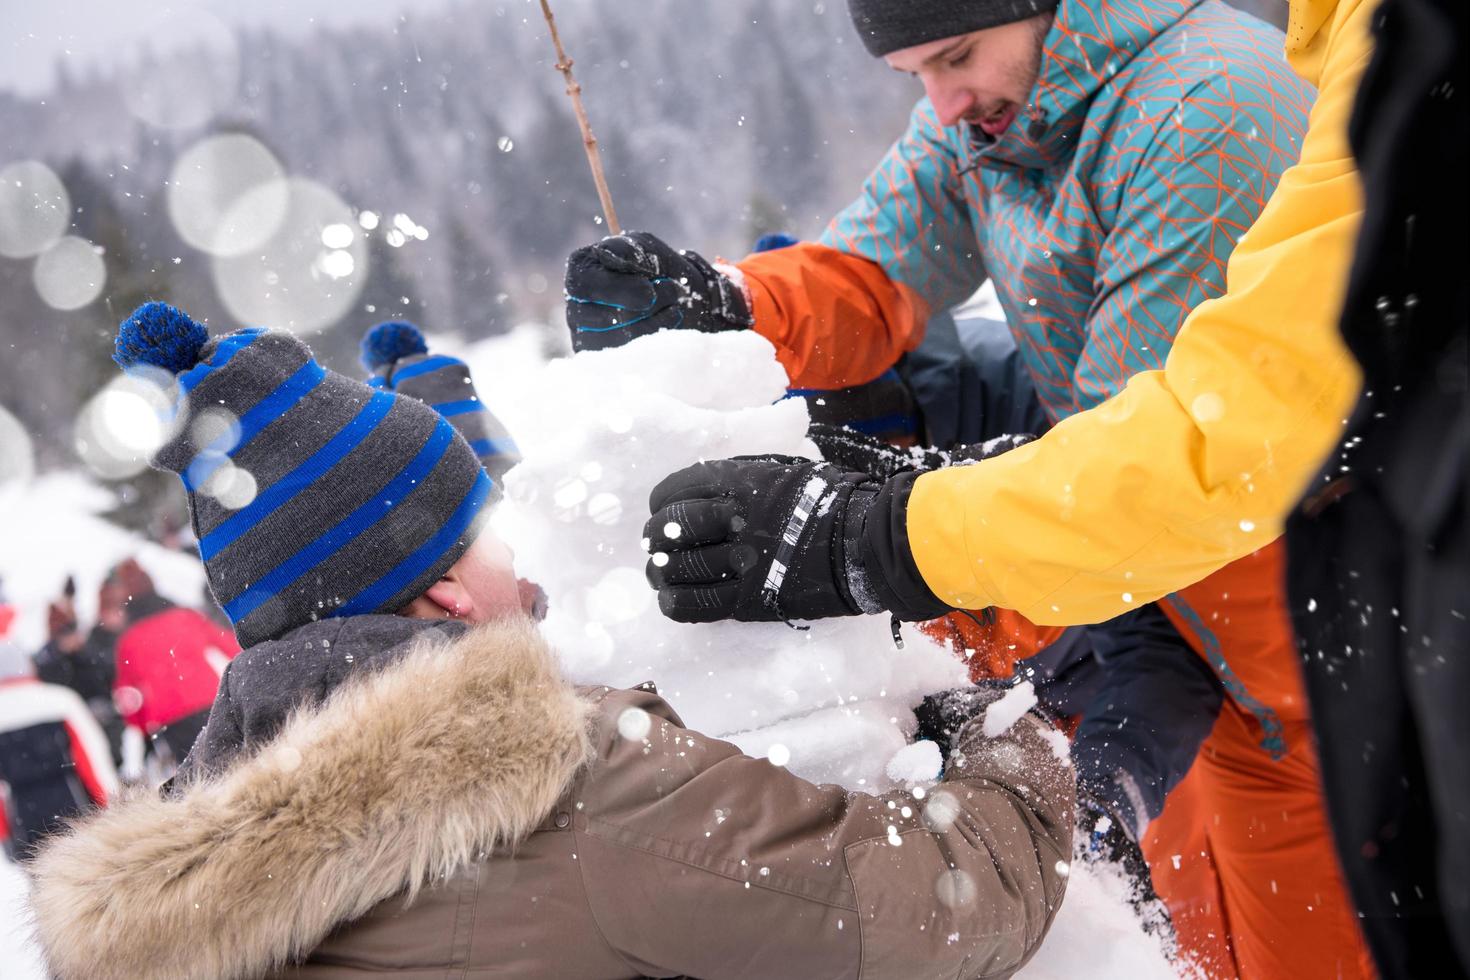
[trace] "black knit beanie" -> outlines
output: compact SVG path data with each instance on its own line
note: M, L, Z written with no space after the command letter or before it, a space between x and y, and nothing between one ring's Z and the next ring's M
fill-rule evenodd
M897 50L1019 21L1055 10L1059 0L849 0L849 10L855 26L865 46L874 57L882 57Z

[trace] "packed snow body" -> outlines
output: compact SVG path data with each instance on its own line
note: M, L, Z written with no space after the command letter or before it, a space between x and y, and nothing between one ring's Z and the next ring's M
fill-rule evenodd
M907 747L916 722L911 709L925 694L966 684L966 670L952 654L906 626L902 651L893 644L886 616L820 621L801 631L784 624L678 624L663 618L644 576L643 530L650 491L668 473L697 461L743 454L817 455L806 437L807 413L803 400L782 400L788 380L769 343L752 332L709 334L665 331L622 347L532 366L524 335L481 344L463 352L491 409L506 422L526 459L506 476L507 500L496 517L496 527L515 549L518 571L546 588L551 607L544 629L576 681L626 686L652 680L691 727L730 739L751 755L767 757L807 778L869 791L918 783L936 760L930 746ZM1045 945L1022 975L1033 980L1175 976L1157 944L1144 934L1123 898L1125 884L1079 865L1072 870L1068 898ZM1018 718L1035 700L1028 685L1005 701Z
M551 599L545 630L577 681L629 686L652 679L691 727L731 739L758 755L779 744L790 751L790 768L807 777L872 788L890 785L882 773L889 757L906 744L914 722L909 708L926 693L965 683L963 665L914 633L903 651L895 648L886 618L868 617L823 621L799 630L785 624L678 624L663 618L644 576L643 528L650 489L664 476L697 460L760 453L814 456L815 448L806 440L807 412L802 400L782 400L787 380L768 343L753 333L701 334L669 331L619 348L552 362L543 373L541 404L506 406L508 423L527 458L506 479L509 502L496 523L516 551L518 571L542 584ZM854 756L848 739L823 737L846 722L863 731L867 752ZM779 742L762 730L780 724Z

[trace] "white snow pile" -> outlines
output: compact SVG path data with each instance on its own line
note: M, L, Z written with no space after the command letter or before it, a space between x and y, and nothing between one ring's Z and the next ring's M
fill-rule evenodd
M817 622L804 632L782 624L679 625L664 619L644 578L641 541L649 491L664 475L699 459L768 452L811 455L804 402L780 400L786 380L769 344L755 334L662 333L618 349L543 363L537 329L526 329L458 351L473 365L478 391L514 434L527 460L506 479L508 499L495 518L497 528L516 550L518 571L547 589L551 610L544 628L576 681L625 686L652 679L688 724L811 779L868 791L927 785L938 769L938 749L931 743L908 744L915 723L911 708L926 694L965 683L965 669L952 655L907 626L903 651L894 647L885 616ZM107 496L79 477L53 477L0 487L0 568L13 599L24 607L27 644L44 632L44 606L68 573L78 574L79 604L93 600L102 573L119 559L135 552L166 595L187 602L199 594L198 561L143 544L100 518ZM1078 977L1146 979L1174 976L1157 943L1145 935L1124 900L1122 881L1075 864L1064 905L1046 943L1020 976L1036 980L1074 980ZM0 861L0 973L8 980L40 980L44 975L24 932L24 878ZM997 715L1024 713L1025 692L1016 692Z
M911 710L925 695L966 683L966 671L953 655L911 628L904 628L905 649L894 647L886 616L813 622L806 632L781 624L676 624L662 617L644 577L643 524L648 518L648 492L667 474L698 460L764 452L816 456L805 436L807 412L801 400L780 401L787 380L768 342L752 332L713 334L664 332L618 348L551 362L539 371L525 369L523 341L509 359L502 343L490 342L467 351L481 395L508 426L526 457L506 478L507 501L496 518L496 529L515 547L518 572L541 583L551 599L545 630L577 681L625 686L652 680L690 727L726 738L807 778L871 792L924 784L938 771L938 748L930 742L908 743L916 723ZM1071 871L1067 900L1043 949L1021 975L1032 980L1174 977L1157 942L1144 934L1124 899L1125 884L1077 864ZM991 707L987 723L1002 732L1036 702L1028 683Z
M815 455L805 436L807 412L801 400L780 401L786 380L769 344L755 335L669 332L619 348L550 363L535 392L503 413L527 460L505 479L510 503L497 518L497 528L516 551L518 572L542 584L551 599L545 630L577 681L629 686L652 679L691 727L733 739L751 754L768 755L777 744L790 752L791 768L811 778L886 789L885 764L907 741L914 722L909 708L925 693L965 683L963 664L912 632L898 651L884 617L820 621L802 632L783 623L680 625L662 617L644 575L643 531L650 489L667 474L698 460L764 452ZM862 740L865 752L852 753L853 740ZM476 378L495 376L479 364Z

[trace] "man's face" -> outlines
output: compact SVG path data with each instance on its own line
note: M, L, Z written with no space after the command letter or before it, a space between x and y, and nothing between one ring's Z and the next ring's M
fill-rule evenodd
M953 126L965 121L996 139L1010 126L1027 102L1039 72L1044 40L1053 18L1048 13L1025 20L910 47L889 54L884 59L890 67L920 79L942 125Z

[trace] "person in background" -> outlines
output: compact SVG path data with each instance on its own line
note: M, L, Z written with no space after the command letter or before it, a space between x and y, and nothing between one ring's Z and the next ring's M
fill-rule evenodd
M18 610L9 600L6 593L3 576L0 576L0 641L6 640L18 617Z
M26 861L39 843L65 821L108 803L120 789L106 737L79 696L69 688L37 680L24 650L0 635L0 840L7 855Z
M206 721L224 670L240 649L233 633L197 610L176 606L158 594L151 579L134 558L120 563L108 578L121 591L126 619L114 645L115 665L112 700L130 733L124 769L132 779L141 775L139 747L144 746L158 757L162 776L168 774L184 760Z
M441 354L430 355L425 338L417 326L405 321L387 321L377 325L364 334L360 347L362 364L371 373L367 383L373 388L404 393L429 404L447 418L475 452L494 484L493 493L500 494L502 476L521 460L521 454L509 431L482 400L474 385L467 365L460 359Z
M113 686L116 672L115 649L117 637L126 624L125 591L110 574L99 587L97 619L90 630L83 630L79 624L75 604L76 585L73 577L67 577L60 595L47 609L48 641L34 656L34 671L41 681L71 689L81 697L105 732L116 764L122 763L122 747L125 726L113 702Z
M193 405L222 406L248 423L224 460L255 475L259 495L233 510L196 488L188 495L207 576L245 649L228 667L204 732L165 797L140 797L86 820L46 846L34 865L33 905L41 947L59 980L178 976L237 978L476 974L554 978L823 976L877 978L1010 976L1042 943L1063 896L1071 849L1073 772L1053 749L1047 720L1028 713L994 739L976 715L958 730L946 777L919 803L903 789L879 797L816 784L687 728L654 689L572 688L532 623L506 547L487 529L493 482L451 417L400 391L375 388L323 369L291 333L252 327L215 339L172 307L148 304L121 326L115 357L126 369L143 362L177 374ZM181 474L195 472L201 454L184 434L162 447L153 462Z

